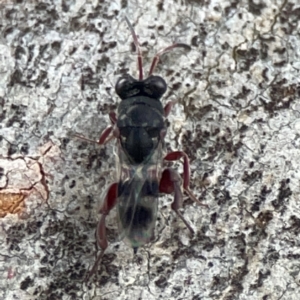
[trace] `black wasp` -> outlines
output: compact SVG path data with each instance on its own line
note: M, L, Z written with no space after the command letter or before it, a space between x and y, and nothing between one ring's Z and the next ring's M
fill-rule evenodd
M187 49L191 48L187 44L176 43L158 52L153 59L148 76L144 80L142 58L137 36L130 22L125 18L131 31L138 54L139 79L138 80L127 74L118 79L115 87L115 91L121 99L117 114L113 111L109 114L112 125L106 128L101 135L98 144L102 145L113 139L117 140L118 176L118 181L110 185L100 208L101 217L97 227L96 238L101 250L92 269L89 273L88 277L94 274L108 246L105 221L106 217L113 208L117 207L120 237L126 239L136 252L138 248L153 240L157 211L159 193L169 194L174 193L174 200L171 207L193 234L193 229L184 218L179 209L182 205L183 197L183 191L199 204L203 206L189 190L190 170L188 157L185 152L177 151L166 153L164 140L166 133L165 121L174 103L170 101L163 107L160 100L167 89L167 85L163 77L152 75L161 55L175 48L181 47ZM164 161L174 161L183 159L183 180L176 170L163 167Z

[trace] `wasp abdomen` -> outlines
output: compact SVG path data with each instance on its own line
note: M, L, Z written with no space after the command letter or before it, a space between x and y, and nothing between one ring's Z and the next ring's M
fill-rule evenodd
M159 187L157 181L148 180L144 181L138 178L137 173L131 181L119 182L118 187L119 204L118 209L119 217L125 236L133 247L139 247L150 241L153 237L157 210L157 204L156 199L159 193Z

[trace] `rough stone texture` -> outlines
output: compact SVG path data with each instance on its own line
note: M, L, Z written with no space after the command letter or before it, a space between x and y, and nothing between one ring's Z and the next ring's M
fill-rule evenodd
M300 204L299 200L300 92L299 76L300 64L300 6L297 0L187 1L156 0L152 1L46 1L2 0L0 7L0 192L15 193L26 202L15 214L8 213L0 219L0 299L64 299L148 299L208 299L287 300L300 299ZM176 41L189 44L192 51L175 50L163 57L156 71L167 80L169 89L164 99L179 100L170 115L168 133L166 138L168 149L182 149L190 155L192 175L191 187L196 196L209 205L209 209L199 207L190 200L184 202L184 215L197 233L192 238L183 224L170 209L171 196L161 196L156 241L139 250L136 258L127 245L116 240L118 233L114 212L109 216L107 225L110 244L97 275L87 284L82 280L95 259L95 241L94 232L98 218L97 209L107 186L114 178L115 160L112 143L104 147L75 138L75 132L95 141L109 122L108 112L117 107L119 100L114 93L114 84L121 73L137 74L131 34L124 20L124 14L130 19L138 35L147 69L156 51Z

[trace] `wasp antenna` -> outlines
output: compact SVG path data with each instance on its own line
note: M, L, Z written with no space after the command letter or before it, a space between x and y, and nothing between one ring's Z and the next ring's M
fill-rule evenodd
M126 16L125 15L125 20L130 30L133 37L134 43L136 47L138 55L138 62L139 76L139 80L143 80L143 69L142 58L141 51L139 45L138 39L133 27Z
M175 48L184 48L189 50L192 48L189 45L181 43L176 43L174 44L169 46L163 49L158 52L157 53L154 58L151 65L150 70L148 74L148 76L152 75L154 71L154 70L157 65L159 61L160 56L169 51L173 50Z

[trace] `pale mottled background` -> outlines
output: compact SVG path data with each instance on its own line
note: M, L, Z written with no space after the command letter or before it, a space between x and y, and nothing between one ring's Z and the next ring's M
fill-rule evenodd
M125 1L8 1L0 0L0 191L19 196L14 200L20 202L15 214L2 214L0 230L0 299L86 299L186 299L195 300L210 299L285 300L300 299L300 232L299 175L300 86L299 81L300 59L300 6L298 1L204 1ZM200 208L190 200L185 201L184 214L197 233L191 238L184 225L170 209L171 196L161 197L156 241L140 250L135 259L129 247L122 242L116 242L117 228L113 212L108 219L110 245L97 275L87 286L83 281L83 277L94 261L95 243L94 232L98 218L97 209L105 188L114 178L113 143L103 148L73 137L75 132L95 140L109 123L108 112L117 107L119 100L114 93L114 85L119 75L127 71L136 76L136 57L132 50L132 38L124 19L125 15L130 19L139 37L146 69L156 51L175 42L182 42L191 45L191 52L176 50L163 57L156 71L167 80L169 89L165 98L179 100L168 119L170 123L166 140L169 149L186 151L191 158L192 190L210 209Z

